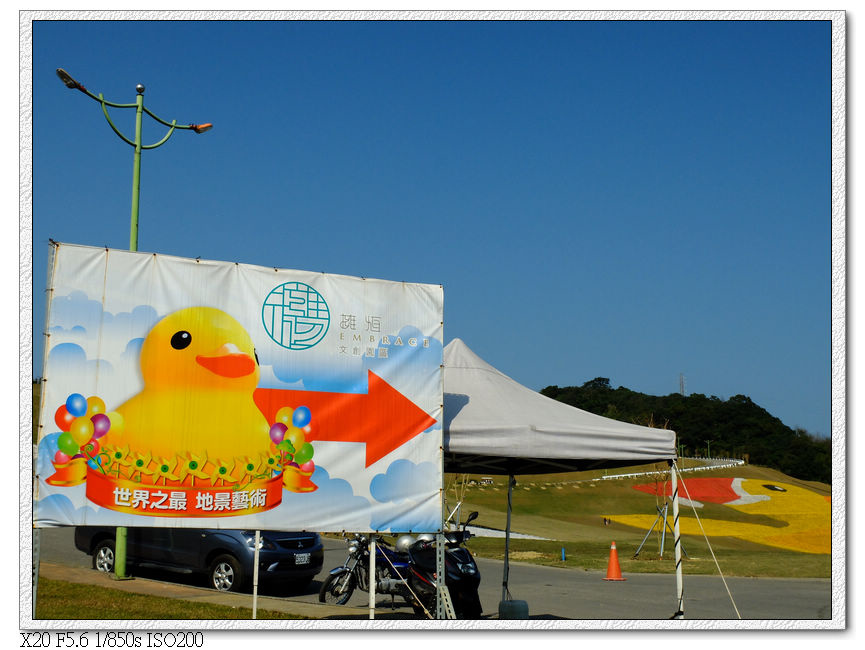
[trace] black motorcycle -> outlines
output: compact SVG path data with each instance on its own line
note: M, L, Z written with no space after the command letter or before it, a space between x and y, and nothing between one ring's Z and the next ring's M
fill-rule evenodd
M376 592L402 597L421 618L435 618L437 581L435 535L423 534L416 539L409 535L398 537L395 549L379 538L376 543ZM446 583L456 617L463 619L475 619L480 617L482 610L478 594L480 575L476 562L469 551L462 544L472 536L465 527L479 515L472 511L461 530L445 532L445 565ZM355 589L369 590L369 542L367 536L356 534L347 540L349 554L343 565L332 570L322 585L319 595L320 602L342 605L347 603Z
M472 536L466 529L467 525L478 516L478 512L471 512L461 530L444 533L445 543L445 581L455 614L458 619L477 619L482 615L482 609L478 594L480 575L476 562L468 549L462 545ZM408 549L409 567L409 585L415 597L413 607L417 615L433 618L436 610L436 594L438 581L436 575L436 550L434 542L427 539L418 541Z
M369 538L359 533L350 538L346 538L349 553L343 565L330 571L319 592L319 601L327 604L345 605L355 590L367 591L369 587ZM381 538L376 539L376 557L375 568L376 592L401 596L411 603L412 599L406 586L409 569L407 548L409 543L414 543L414 538L406 536L397 540L397 547L403 550L395 550Z

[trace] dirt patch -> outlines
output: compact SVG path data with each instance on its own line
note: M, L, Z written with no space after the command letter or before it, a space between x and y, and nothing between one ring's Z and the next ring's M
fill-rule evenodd
M544 558L544 554L540 552L536 551L510 551L509 555L512 559L517 560L524 560Z

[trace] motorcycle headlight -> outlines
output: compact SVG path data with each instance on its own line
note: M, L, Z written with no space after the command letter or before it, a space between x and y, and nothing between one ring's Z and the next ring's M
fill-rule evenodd
M348 550L350 554L356 554L358 551L358 546L357 542L353 542L348 545Z
M476 574L477 570L473 563L461 563L457 562L457 567L462 574L472 575Z

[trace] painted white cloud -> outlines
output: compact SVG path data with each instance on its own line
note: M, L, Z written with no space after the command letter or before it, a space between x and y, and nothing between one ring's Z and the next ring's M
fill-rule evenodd
M388 530L396 532L436 531L440 526L440 512L437 492L431 493L428 486L440 484L440 474L435 464L431 462L414 463L403 458L392 463L384 473L376 475L370 483L370 491L375 500L389 507L374 509L370 525L373 530Z
M168 520L154 517L134 515L102 508L94 508L89 506L85 496L86 488L83 484L75 487L55 488L45 485L40 485L40 498L34 505L34 524L38 527L81 525L128 526L163 526L170 525Z
M425 497L429 491L428 486L435 483L438 479L438 470L433 462L422 462L417 464L405 459L400 459L395 461L387 468L386 472L375 476L370 483L370 492L375 499L380 502L391 502L400 503L416 501Z

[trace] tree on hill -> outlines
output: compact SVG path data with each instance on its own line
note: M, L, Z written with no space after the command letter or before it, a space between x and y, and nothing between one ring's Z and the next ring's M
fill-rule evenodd
M613 389L608 378L598 377L576 387L548 386L540 392L546 396L590 412L622 421L649 426L665 426L676 431L681 454L705 456L710 447L712 456L743 458L747 455L749 462L770 467L800 479L831 483L831 440L817 437L802 429L792 429L744 395L736 395L726 400L697 393L686 396L676 393L665 396L651 396L621 387Z

